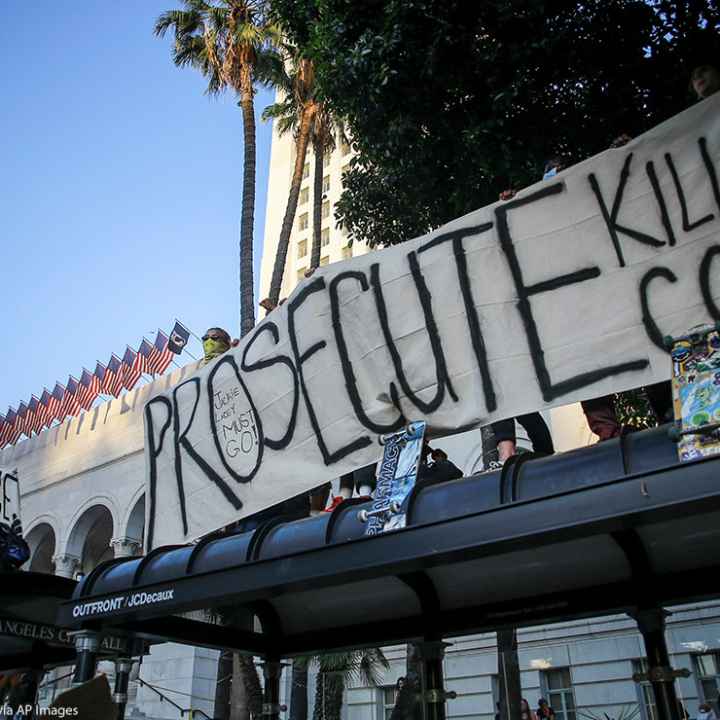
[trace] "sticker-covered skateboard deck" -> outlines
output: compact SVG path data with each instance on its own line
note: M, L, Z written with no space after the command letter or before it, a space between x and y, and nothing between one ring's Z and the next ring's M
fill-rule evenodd
M713 326L703 326L690 330L687 335L669 340L672 362L672 387L675 424L671 432L678 445L679 460L684 461L720 454L720 324Z
M405 502L415 485L422 453L426 425L424 421L412 422L402 431L381 437L380 441L384 448L383 456L379 464L377 483L371 510L361 510L358 517L367 524L365 535L375 535L393 529L405 527L406 517Z

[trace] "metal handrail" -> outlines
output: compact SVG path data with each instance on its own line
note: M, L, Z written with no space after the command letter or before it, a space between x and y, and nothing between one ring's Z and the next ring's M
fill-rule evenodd
M184 708L163 693L154 686L138 677L137 680L142 686L146 686L158 695L161 699L163 701L167 700L171 705L180 711L182 717L188 714L191 719L196 715L201 715L208 720L215 720L199 708Z
M74 670L64 675L44 682L38 686L38 690L50 687L56 684L60 681L72 676L74 674Z

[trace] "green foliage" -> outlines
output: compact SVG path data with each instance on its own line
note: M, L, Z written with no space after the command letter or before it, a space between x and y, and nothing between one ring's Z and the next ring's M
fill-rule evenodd
M322 654L313 658L318 664L315 703L312 720L340 720L344 687L350 682L356 682L364 686L376 687L379 683L381 670L389 668L389 664L380 648L373 648L344 652Z
M635 389L616 394L614 397L614 402L615 410L618 421L622 426L635 430L646 429L646 428L655 427L658 423L657 419L648 401L646 394L642 388Z
M184 9L163 12L156 21L153 32L159 37L163 37L171 30L174 37L171 49L173 62L179 67L193 66L208 80L207 92L212 95L219 94L229 87L241 95L243 73L248 72L248 79L270 84L274 83L280 58L273 48L280 40L279 30L268 18L265 0L181 0Z
M717 51L704 47L707 39L712 47L720 20L718 2L652 0L524 1L406 0L272 0L273 12L302 52L315 61L318 86L334 114L344 118L358 154L344 178L345 190L335 215L348 229L351 239L384 245L400 242L497 199L499 191L537 181L547 156L562 153L576 161L602 150L620 133L638 134L688 105L688 71L698 60L717 57Z
M240 337L248 333L254 325L253 243L256 149L254 106L254 82L272 83L282 63L274 48L279 41L278 28L268 20L266 0L181 0L182 9L164 12L157 19L154 29L156 36L163 37L171 30L174 40L171 49L173 62L179 67L191 66L201 72L207 82L207 94L217 95L229 88L237 94L243 118L244 157L243 166L242 209L240 236Z

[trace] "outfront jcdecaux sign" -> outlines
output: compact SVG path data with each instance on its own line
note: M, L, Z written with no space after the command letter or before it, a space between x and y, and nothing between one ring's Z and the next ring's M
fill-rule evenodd
M720 319L720 92L618 149L612 149L519 192L512 201L497 203L458 219L432 233L385 250L320 268L235 348L171 390L150 399L145 408L148 547L188 541L377 459L381 452L375 435L401 428L407 421L426 419L431 434L447 434L495 420L669 379L670 363L661 339L667 334L679 334L700 323Z
M106 615L115 612L158 605L175 600L175 589L168 589L161 591L128 593L105 599L75 603L72 608L72 618L89 618Z

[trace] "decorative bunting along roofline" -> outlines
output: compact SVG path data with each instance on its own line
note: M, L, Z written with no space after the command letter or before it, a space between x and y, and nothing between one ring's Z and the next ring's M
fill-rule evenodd
M158 328L154 344L143 337L137 351L128 346L121 361L113 352L106 366L98 361L94 373L83 368L78 379L71 374L65 386L57 381L50 392L45 387L39 398L33 393L29 402L21 401L18 405L18 411L10 407L5 415L0 414L0 449L9 444L15 444L22 434L29 438L33 433L37 434L57 420L62 423L67 417L78 416L81 410L88 411L98 396L109 394L117 398L124 389L130 391L138 383L143 373L158 375L163 374L172 361L173 351L168 347L169 335ZM175 329L179 325L184 328L181 323L176 322Z

